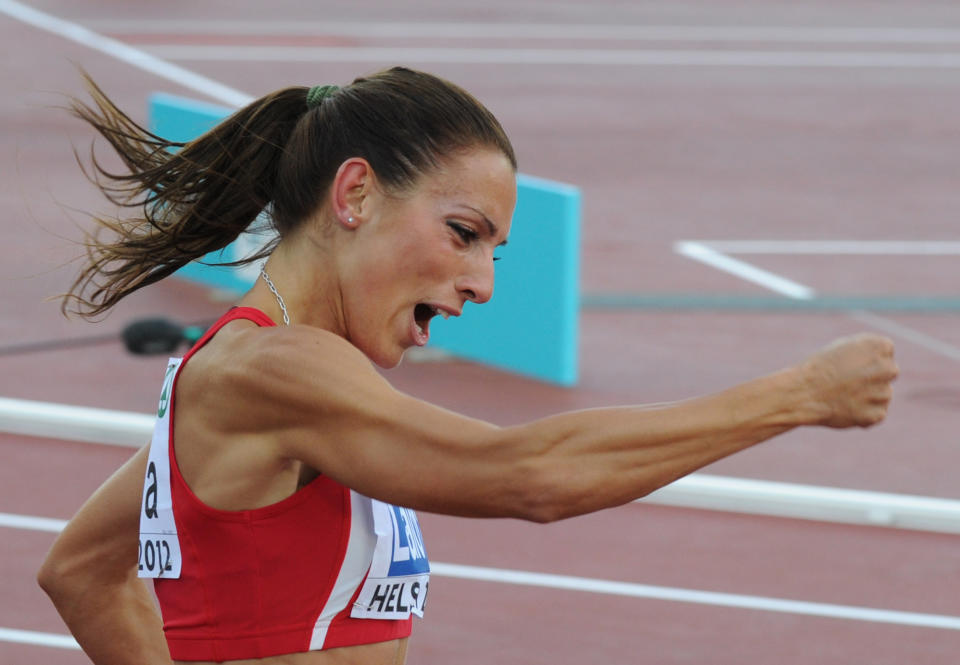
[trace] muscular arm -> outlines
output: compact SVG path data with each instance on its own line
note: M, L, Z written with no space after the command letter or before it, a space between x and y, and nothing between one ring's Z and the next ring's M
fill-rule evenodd
M798 426L815 424L842 427L873 424L883 418L890 395L890 384L896 374L890 342L872 335L846 340L811 357L805 363L710 396L661 407L623 407L570 412L516 427L501 428L447 411L395 391L356 349L334 335L303 328L256 332L256 345L233 357L250 357L222 376L224 394L230 385L230 403L217 410L225 419L220 426L244 432L260 431L276 446L278 455L300 460L364 494L414 508L464 516L510 516L544 522L625 503L650 492L702 466Z
M151 594L144 581L137 578L137 557L139 522L139 508L148 448L144 447L98 489L71 520L55 542L38 573L38 582L51 598L64 621L92 661L98 665L164 665L172 662L162 633L162 623Z

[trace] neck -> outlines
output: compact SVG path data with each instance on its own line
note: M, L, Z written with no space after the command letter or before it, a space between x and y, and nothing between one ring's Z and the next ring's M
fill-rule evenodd
M285 325L290 325L290 321L289 314L282 296L269 276L264 267L261 267L260 276L266 284L268 288L274 296L278 305L281 309L283 321Z
M239 304L255 307L262 310L278 323L284 323L283 308L280 304L281 299L285 307L291 324L306 324L333 332L342 336L344 330L342 312L336 284L334 265L327 252L309 243L288 243L281 242L264 265L263 270L275 288L279 298L272 291L264 278L259 275L253 287L241 300Z

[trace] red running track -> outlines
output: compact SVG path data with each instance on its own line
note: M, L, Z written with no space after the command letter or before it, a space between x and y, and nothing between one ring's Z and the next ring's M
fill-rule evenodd
M537 65L412 62L462 83L495 109L516 143L524 172L578 184L584 193L583 287L587 291L762 294L761 288L676 255L670 248L679 239L955 239L960 193L954 180L960 169L960 85L952 68L824 68ZM617 49L916 53L957 51L957 43L826 42L816 27L959 28L960 11L942 3L876 6L866 2L750 3L724 8L710 2L545 4L527 0L464 6L425 1L401 6L324 2L323 11L297 3L208 2L148 5L45 0L33 6L149 49L175 45L273 44L431 47ZM435 561L958 617L957 537L633 505L552 526L423 517L428 548ZM418 625L409 662L811 663L952 663L960 649L959 632L437 577L426 621ZM84 150L89 136L55 106L59 94L80 92L73 61L89 69L123 107L143 110L147 94L156 90L195 94L124 63L0 15L5 94L0 102L3 243L0 277L6 286L0 344L115 332L132 317L161 314L184 321L211 318L225 306L194 286L169 282L138 294L97 327L63 320L46 299L69 284L75 228L101 201L78 174L70 142ZM845 314L629 311L586 311L582 326L582 383L574 390L557 389L460 362L406 366L388 375L399 388L469 414L506 425L570 408L679 399L717 389L795 361L824 341L869 327ZM960 349L960 322L955 314L888 316L898 326L898 353L903 373L889 422L870 432L799 431L715 465L711 473L957 498L959 400L956 359L922 340ZM0 356L0 395L146 412L151 408L160 378L157 360L126 357L115 343L54 352ZM129 452L112 448L2 436L0 512L66 518ZM381 27L397 21L499 25L704 26L727 29L724 40L544 40L502 37L385 37L326 34L299 38L275 21L371 21ZM949 259L769 257L758 264L829 294L956 294L960 262ZM0 528L0 627L61 633L64 627L31 581L52 534ZM178 64L252 94L290 83L339 82L389 63L178 60ZM0 641L0 664L86 662L78 653ZM814 28L808 42L725 40L743 25ZM202 27L190 37L159 22L174 16ZM227 13L254 26L231 36L220 34Z

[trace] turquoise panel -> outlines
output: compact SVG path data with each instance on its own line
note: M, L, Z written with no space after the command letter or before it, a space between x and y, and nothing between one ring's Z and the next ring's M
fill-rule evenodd
M431 321L431 344L460 356L563 385L575 385L578 376L579 262L580 194L576 188L520 174L518 178L518 201L507 246L496 252L502 259L496 263L496 282L494 296L490 302L480 306L468 302L460 319Z

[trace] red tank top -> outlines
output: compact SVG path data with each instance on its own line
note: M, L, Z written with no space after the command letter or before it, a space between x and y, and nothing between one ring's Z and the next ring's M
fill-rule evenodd
M409 636L411 629L411 612L422 615L429 568L415 516L409 511L369 499L322 475L284 500L270 506L244 511L223 511L206 506L190 491L177 466L173 438L177 368L173 369L168 403L163 392L160 416L170 404L169 443L154 440L169 456L169 490L180 561L178 579L153 576L171 656L176 660L238 660L385 641ZM265 327L275 325L264 313L250 308L234 308L221 318L183 358L180 368L226 323L244 318ZM384 535L384 524L393 525L393 532ZM378 570L377 560L387 561ZM141 534L141 558L145 541Z

